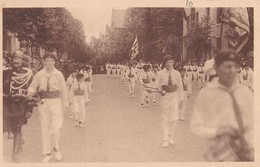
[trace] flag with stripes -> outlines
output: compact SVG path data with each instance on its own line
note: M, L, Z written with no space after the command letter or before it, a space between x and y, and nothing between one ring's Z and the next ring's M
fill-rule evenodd
M249 38L249 32L250 34L249 25L249 20L248 13L246 8L239 8L235 7L237 8L225 8L223 9L221 18L222 22L229 25L229 29L227 33L228 38L228 42L230 46L236 50L236 52L240 52L243 48L247 42Z
M137 36L136 37L132 46L131 51L131 60L133 60L139 53L138 41Z

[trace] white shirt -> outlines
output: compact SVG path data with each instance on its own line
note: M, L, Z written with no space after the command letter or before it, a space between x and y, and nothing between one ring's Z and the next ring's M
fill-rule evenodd
M80 90L84 90L84 97L83 95L85 102L88 102L88 90L86 84L84 82L80 83L79 82L75 82L75 84L74 82L70 90L69 95L70 102L73 102L75 100L75 96L74 91L79 90L78 88L80 87Z
M238 123L237 123L234 111L233 102L231 95L226 91L234 91L234 95L239 106L244 126L247 130L245 136L246 140L253 146L253 125L254 121L253 116L253 95L251 91L247 87L243 85L238 83L238 81L232 85L230 89L228 89L219 83L217 76L206 87L200 90L195 100L195 103L193 109L193 113L191 117L190 127L192 132L200 136L209 138L214 137L217 135L218 128L221 126L228 127L238 128Z
M52 91L58 91L61 93L61 97L62 101L65 106L68 106L67 85L66 87L66 83L63 74L55 68L51 74L48 74L45 68L36 73L36 74L33 79L33 80L28 89L29 92L34 93L43 91L47 91L47 82L49 77L49 90Z
M172 93L168 93L168 94L172 94L172 97L176 98L180 98L178 99L183 100L183 88L182 79L180 73L176 70L174 70L174 69L170 71L165 68L163 70L159 71L157 76L156 83L157 86L159 90L162 90L162 85L168 85L169 72L170 73L171 73L172 84L176 84L177 85L177 89L176 91Z
M128 75L130 75L128 74L134 75L134 79L137 80L136 69L134 68L129 69L131 68L127 68L126 73L126 78L129 79Z

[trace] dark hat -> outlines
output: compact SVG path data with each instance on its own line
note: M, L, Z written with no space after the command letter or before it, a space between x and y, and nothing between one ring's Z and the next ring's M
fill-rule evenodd
M168 53L164 58L163 64L164 64L168 61L170 60L174 60L173 56L169 55Z
M223 62L228 61L232 61L238 64L239 66L240 64L240 59L238 55L235 51L231 50L225 50L217 52L216 51L215 59L214 57L215 63L215 65L218 66L222 64Z
M149 65L145 65L144 64L143 69L146 71L152 67Z
M152 66L154 67L152 68L158 68L160 67L156 64Z
M16 51L14 51L16 52L12 54L12 58L17 57L24 59L24 53L22 51L18 50Z
M52 52L47 52L44 56L43 58L44 60L48 58L52 58L52 59L56 60L56 58L55 54L51 53Z

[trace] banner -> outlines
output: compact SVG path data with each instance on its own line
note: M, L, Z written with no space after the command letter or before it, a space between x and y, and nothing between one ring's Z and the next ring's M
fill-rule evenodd
M132 46L131 51L132 52L131 55L131 60L133 60L139 53L138 41L137 36L136 37Z
M222 14L221 18L222 22L228 24L229 26L229 28L227 32L228 42L231 47L235 49L238 54L244 46L247 42L249 38L249 31L250 33L249 26L249 22L248 13L246 8L224 8L222 12ZM223 33L222 36L224 35Z

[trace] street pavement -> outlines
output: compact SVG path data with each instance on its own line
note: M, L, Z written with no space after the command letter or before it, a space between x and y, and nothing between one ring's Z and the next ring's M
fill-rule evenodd
M121 84L119 79L108 78L104 75L93 75L94 85L92 95L86 111L86 121L85 128L78 128L74 126L75 124L74 120L69 118L70 114L68 110L64 112L64 124L61 130L61 151L64 159L60 162L69 162L73 163L80 162L193 162L204 161L203 157L203 153L206 144L205 140L192 134L189 129L189 119L193 102L199 88L195 88L193 95L189 98L185 121L178 121L176 128L176 135L175 140L176 144L166 149L161 146L162 142L162 133L160 125L160 111L159 106L150 106L147 108L142 108L140 104L141 86L137 84L137 94L135 98L128 98L128 88L126 84ZM41 144L41 136L39 116L36 108L27 125L23 126L23 137L25 140L24 149L19 158L21 162L30 163L39 163L43 159ZM4 134L3 145L4 162L11 162L12 140L7 140L7 134ZM58 162L54 160L50 162Z

